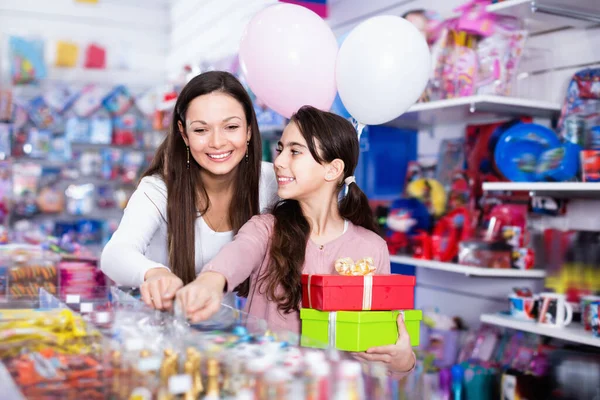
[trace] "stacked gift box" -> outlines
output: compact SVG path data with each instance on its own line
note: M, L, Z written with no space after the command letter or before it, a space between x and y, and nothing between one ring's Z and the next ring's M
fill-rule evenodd
M414 295L415 277L395 274L375 275L372 259L364 259L355 263L350 258L336 261L336 275L302 275L302 308L300 314L302 325L302 345L308 347L322 347L326 344L342 351L362 352L372 347L395 344L398 338L397 320L399 313L403 313L404 321L413 346L419 346L420 324L423 312L414 309Z

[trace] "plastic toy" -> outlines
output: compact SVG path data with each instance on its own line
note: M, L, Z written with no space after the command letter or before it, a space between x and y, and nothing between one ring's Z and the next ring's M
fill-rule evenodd
M387 227L386 240L391 254L397 254L399 251L408 249L410 242L410 238L416 235L421 231L428 231L431 226L431 217L424 204L416 198L403 198L395 201L391 204L387 219Z
M417 179L409 184L406 189L406 191L409 197L413 197L420 200L424 204L431 214L437 217L444 214L446 207L446 194L445 190L440 182L434 179Z

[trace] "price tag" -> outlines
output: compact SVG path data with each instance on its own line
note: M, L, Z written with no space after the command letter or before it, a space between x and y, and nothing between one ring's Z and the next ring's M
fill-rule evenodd
M142 340L138 339L127 339L125 343L125 346L128 351L138 351L142 349L143 348L143 344Z
M93 312L93 303L81 303L80 308L80 312L83 313L88 313Z
M159 369L161 364L161 358L157 357L144 357L146 358L141 358L138 362L138 369L141 371L155 371Z
M182 394L188 391L192 388L192 379L190 375L186 374L179 375L175 375L170 377L168 382L169 392L172 394Z
M108 323L110 320L110 315L109 313L104 311L105 312L98 312L95 317L96 321L96 323L103 324Z
M69 304L78 304L80 301L80 296L78 295L67 295L66 298L66 303Z

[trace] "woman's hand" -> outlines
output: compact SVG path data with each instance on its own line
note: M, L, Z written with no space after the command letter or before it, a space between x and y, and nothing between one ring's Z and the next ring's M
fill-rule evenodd
M215 272L203 272L194 281L178 291L176 295L178 301L187 319L192 323L197 323L208 319L219 310L224 295L224 291L226 280L224 276Z
M398 314L397 323L399 335L398 339L395 345L382 346L369 348L365 353L353 353L355 357L361 360L373 362L382 362L387 365L388 369L391 373L404 373L409 372L415 367L416 359L410 342L410 338L405 325L402 314Z
M181 279L175 275L167 268L154 268L147 271L145 275L145 281L140 287L141 296L144 303L153 308L160 310L168 310L172 308L176 292L183 287L183 283Z

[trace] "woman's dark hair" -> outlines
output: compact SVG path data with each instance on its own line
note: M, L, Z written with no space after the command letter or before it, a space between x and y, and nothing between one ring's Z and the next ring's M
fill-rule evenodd
M195 224L198 214L204 214L210 206L208 195L202 183L199 164L191 157L188 170L186 145L179 130L178 123L183 125L185 134L187 108L191 101L200 96L216 92L227 94L237 100L243 107L247 124L251 131L248 153L248 162L242 161L236 168L235 188L229 210L229 223L235 232L254 215L259 214L259 180L261 172L262 146L256 117L250 97L240 82L231 73L220 71L211 71L196 76L183 88L176 101L169 134L159 148L150 166L142 176L159 175L165 181L167 188L167 212L169 268L186 284L195 279Z
M282 200L275 205L272 212L275 218L274 231L272 235L270 250L270 263L267 270L260 278L260 287L271 301L278 302L278 308L286 314L298 310L302 295L301 286L302 269L305 259L306 248L310 233L310 226L302 211L298 201L294 200ZM343 179L353 175L359 156L359 144L356 130L349 121L333 113L321 111L313 107L303 106L291 118L291 122L295 123L306 141L309 150L314 159L320 163L328 163L338 159L344 162L343 178L339 185L339 191L344 187ZM339 203L339 213L345 220L374 232L378 233L376 222L366 196L355 183L348 186L348 192Z

